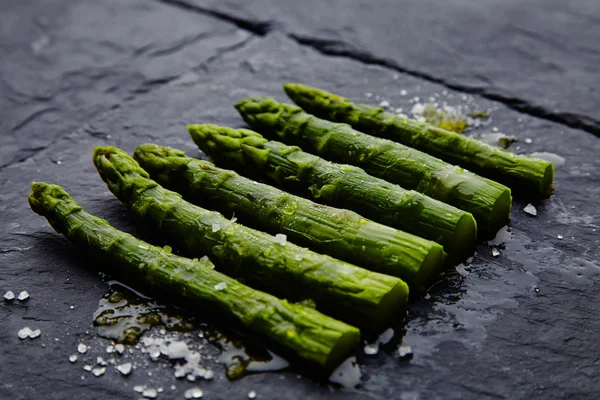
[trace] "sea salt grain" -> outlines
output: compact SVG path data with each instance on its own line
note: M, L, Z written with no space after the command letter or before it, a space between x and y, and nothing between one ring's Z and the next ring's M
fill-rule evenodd
M134 391L138 393L142 393L144 390L144 386L140 385L137 385L133 387Z
M221 228L221 226L220 225L215 223L215 224L212 225L212 232L218 232Z
M226 289L227 286L225 282L221 282L215 285L214 284L214 289L218 291L220 291Z
M99 368L95 368L92 370L92 374L97 377L102 376L106 371L106 367L97 367Z
M9 290L4 294L4 298L9 301L14 299L15 297L14 293L13 292Z
M88 364L83 367L84 370L90 372L88 371L92 371L93 367L92 365Z
M76 354L74 354L69 357L69 361L72 363L75 363L77 361L78 357Z
M367 344L364 348L364 353L368 355L375 355L378 353L379 349L379 348L378 344Z
M285 246L286 245L287 237L285 234L276 234L275 237L275 242L281 245L281 246Z
M535 207L530 202L523 210L523 211L533 216L537 216L537 211Z
M409 356L411 356L413 353L412 347L410 346L400 346L398 349L398 355L402 358Z
M143 390L142 395L147 398L156 398L158 394L157 390L152 388L148 388L148 389Z
M495 248L492 248L492 256L497 257L501 254L500 253L497 249L498 248L493 247Z
M32 332L32 331L29 327L25 327L18 331L18 337L23 340L24 339L28 338Z
M122 344L116 344L114 348L117 353L122 354L123 354L124 350L125 350L125 346Z
M82 354L84 354L86 353L88 348L87 347L85 344L81 343L80 343L77 348L77 351Z
M26 291L21 291L18 296L18 300L21 301L27 300L29 297L29 293Z
M40 329L36 329L32 331L31 331L29 335L29 338L33 339L39 337L41 335L41 331Z
M390 102L386 100L384 100L380 102L379 106L382 107L388 107L390 106Z
M561 240L564 238L563 235L557 235L557 238Z
M196 388L187 389L189 390L185 391L184 395L186 399L193 399L202 398L203 396L203 392L200 388L194 387Z
M129 375L132 369L132 364L130 363L127 363L117 366L117 370L122 374L125 375Z
M258 396L257 395L256 391L252 390L248 393L248 398L250 399L254 399Z

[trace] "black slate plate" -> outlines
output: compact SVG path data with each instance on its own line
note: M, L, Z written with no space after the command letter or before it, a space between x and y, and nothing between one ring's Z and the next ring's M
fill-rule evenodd
M128 232L137 233L136 224L103 185L90 161L94 145L115 145L131 151L140 143L151 141L176 147L199 157L184 127L189 122L209 122L241 127L243 123L230 104L250 95L271 95L285 101L280 85L288 80L307 82L364 102L389 101L394 107L411 108L410 97L426 99L437 94L451 104L474 103L479 109L492 109L491 119L481 132L495 127L520 139L518 152L550 151L567 159L557 171L555 196L537 203L538 217L531 217L522 211L528 200L515 200L510 233L505 235L500 257L492 257L490 245L481 244L473 261L434 286L427 297L413 304L403 329L396 332L396 340L373 357L357 351L363 373L362 384L356 389L339 389L294 371L253 375L232 383L223 378L223 368L213 364L218 376L212 382L200 382L205 398L245 398L252 389L262 398L592 398L600 389L596 378L600 356L598 310L599 239L598 232L599 159L600 141L590 134L516 112L499 103L468 95L382 67L372 66L342 57L324 56L277 32L255 37L223 22L157 3L135 2L128 4L42 3L51 19L41 27L33 22L45 13L15 6L8 15L26 20L33 32L16 40L2 71L2 166L0 173L0 291L27 289L32 297L26 302L0 303L0 398L136 398L133 386L141 383L166 389L158 398L183 398L183 392L195 384L175 380L170 362L153 362L138 350L125 356L140 365L126 379L112 369L99 379L82 370L83 361L103 354L107 341L97 338L90 319L107 287L84 254L78 252L27 207L26 199L31 181L46 181L63 185L86 208ZM145 30L139 43L133 43L137 30L156 23L172 13L171 27L151 37ZM114 13L124 15L130 28L111 36L106 28ZM39 339L20 341L15 333L25 325L43 330ZM414 348L413 360L401 360L393 354L399 341ZM75 365L68 359L81 341L92 347ZM192 39L204 27L208 31L222 30L224 38ZM50 39L33 57L26 38L34 43L45 34ZM163 73L146 76L139 72L150 65ZM155 56L148 56L143 46L152 46ZM208 344L204 351L214 355L217 351ZM127 18L147 12L147 19ZM88 50L77 48L79 42L90 46ZM60 59L64 53L73 56L67 61ZM93 33L79 35L85 28ZM555 96L552 86L546 92Z

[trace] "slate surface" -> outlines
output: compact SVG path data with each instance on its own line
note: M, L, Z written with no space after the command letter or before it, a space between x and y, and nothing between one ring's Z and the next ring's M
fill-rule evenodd
M105 340L97 338L90 319L107 288L88 259L51 230L45 220L30 211L25 200L32 180L62 184L84 207L123 229L136 234L136 224L103 185L90 161L94 145L111 144L132 151L137 144L149 141L170 145L199 156L184 128L188 122L209 122L242 127L242 121L230 104L246 96L264 94L286 100L279 86L285 81L296 80L323 87L365 102L390 101L395 107L410 108L409 98L438 96L451 104L471 104L471 108L492 109L491 122L479 131L495 128L521 138L519 152L550 151L566 158L565 165L557 169L556 196L536 204L539 214L535 219L522 212L527 200L515 201L510 234L502 234L501 256L492 258L490 245L479 245L475 259L434 286L427 297L412 304L405 326L398 320L394 342L370 358L357 351L363 373L362 385L354 389L339 389L293 371L252 375L232 383L223 378L223 368L215 364L216 380L198 383L207 399L245 398L251 389L264 399L343 398L594 398L600 391L597 375L600 371L599 316L599 249L600 141L589 133L518 112L501 103L470 95L385 67L368 65L348 57L325 56L277 29L265 35L255 34L265 27L237 20L243 8L230 15L147 1L74 2L58 1L0 3L1 60L0 125L0 292L28 290L32 297L26 302L0 302L0 399L137 398L133 385L144 384L167 389L157 398L183 398L183 392L195 384L176 380L167 361L152 362L137 350L122 357L139 365L127 379L111 369L99 379L82 370L83 362L104 354ZM538 66L535 72L549 81L536 86L544 102L558 101L568 110L582 95L574 85L553 86L554 70ZM450 81L455 69L440 69L431 55L426 45L413 53L418 70L434 69ZM40 339L20 341L15 333L25 325L43 330ZM393 354L399 342L414 347L414 359L401 360ZM92 347L75 365L67 360L82 340ZM272 1L265 19L272 20L293 10ZM358 5L338 8L340 17L351 19L365 10ZM312 35L342 34L342 27L320 29L317 21L310 31ZM495 57L508 70L519 70L519 58ZM368 38L380 25L353 28ZM556 4L556 18L576 18ZM543 24L530 28L547 38L549 28ZM588 59L574 50L573 59L584 65ZM435 31L423 23L416 28L425 35ZM371 11L392 15L390 9L370 7ZM530 101L520 90L512 94L526 103ZM477 79L475 71L465 69L467 79ZM597 106L599 101L590 94L586 103ZM418 14L424 16L431 15L425 5ZM403 49L388 42L391 52ZM217 350L208 345L205 353L214 354ZM591 9L583 20L594 20ZM594 29L591 22L580 29ZM381 97L367 99L367 92Z

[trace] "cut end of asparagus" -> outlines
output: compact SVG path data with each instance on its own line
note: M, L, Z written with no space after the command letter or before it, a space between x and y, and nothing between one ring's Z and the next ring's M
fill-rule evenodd
M464 248L460 249L445 249L448 253L452 255L452 261L462 261L470 256L473 252L477 241L478 227L475 219L471 213L466 213L459 219L454 232L455 238L454 243L465 243Z
M406 311L409 297L409 288L408 284L398 278L398 283L386 295L382 297L378 305L370 319L372 322L371 329L375 331L385 328L387 324L389 324L392 319L393 315L401 315Z
M546 196L550 196L554 190L553 186L554 178L554 165L549 162L544 171L543 177L540 183L540 187L539 191Z
M510 214L512 207L512 199L511 190L508 188L506 188L501 195L497 197L490 214L490 219L487 225L488 227L487 232L482 232L486 235L490 235L493 237L499 229L508 224L510 220Z
M432 247L418 270L414 279L408 282L412 294L423 291L427 289L427 285L434 281L434 278L440 274L447 255L442 246L438 245Z

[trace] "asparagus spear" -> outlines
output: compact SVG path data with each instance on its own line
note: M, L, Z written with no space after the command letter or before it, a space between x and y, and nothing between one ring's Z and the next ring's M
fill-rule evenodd
M283 232L295 242L315 250L378 272L400 277L408 283L411 291L421 291L431 279L440 272L444 261L444 252L442 246L434 242L368 220L353 212L318 204L306 199L290 194L268 185L261 184L241 176L233 171L217 168L212 163L187 157L182 151L153 144L145 144L137 147L133 157L159 184L178 192L200 204L210 205L214 209L240 217L244 223L248 222L266 229L271 233Z
M391 315L405 308L408 296L408 285L398 278L370 271L286 242L285 236L275 237L230 221L217 212L209 211L193 205L182 199L178 193L162 188L124 151L113 147L97 147L94 153L94 164L111 191L137 216L158 228L165 236L190 252L206 254L217 261L217 265L228 274L245 278L251 283L276 294L309 297L316 301L317 308L354 323L366 326L382 327Z
M234 129L212 125L189 125L188 129L195 143L215 160L234 163L242 169L250 165L257 167L281 185L291 184L310 189L310 194L315 198L321 198L328 204L351 209L377 221L434 241L443 245L446 252L456 260L462 259L472 252L476 238L476 222L471 214L417 192L405 190L398 186L369 175L358 167L331 163L311 154L303 152L298 148L267 140L257 133L246 129Z
M320 119L304 112L298 107L288 104L280 103L270 98L252 98L238 102L235 106L246 121L253 127L261 131L270 133L287 143L298 145L308 151L336 162L346 162L363 168L370 174L407 188L412 189L471 213L476 218L479 228L487 235L493 234L500 228L508 223L511 206L511 194L510 189L496 182L483 178L424 153L395 142L370 136L354 130L350 126Z
M28 200L33 211L45 217L56 231L65 235L71 242L129 273L136 278L155 288L176 293L192 302L216 308L225 315L230 316L234 322L264 336L305 359L327 367L336 366L357 346L360 334L358 329L324 315L313 309L299 304L292 304L268 294L253 289L213 269L214 265L210 261L194 260L176 256L114 228L106 221L88 213L74 201L66 191L60 186L37 182L32 184L32 191Z
M382 108L352 103L349 99L306 85L289 83L284 86L284 90L293 101L308 112L333 121L348 123L358 130L377 136L397 141L406 145L423 151L448 162L468 168L480 174L500 181L514 188L519 188L538 192L544 195L550 195L552 191L554 172L553 164L544 160L516 154L451 131L386 112Z

